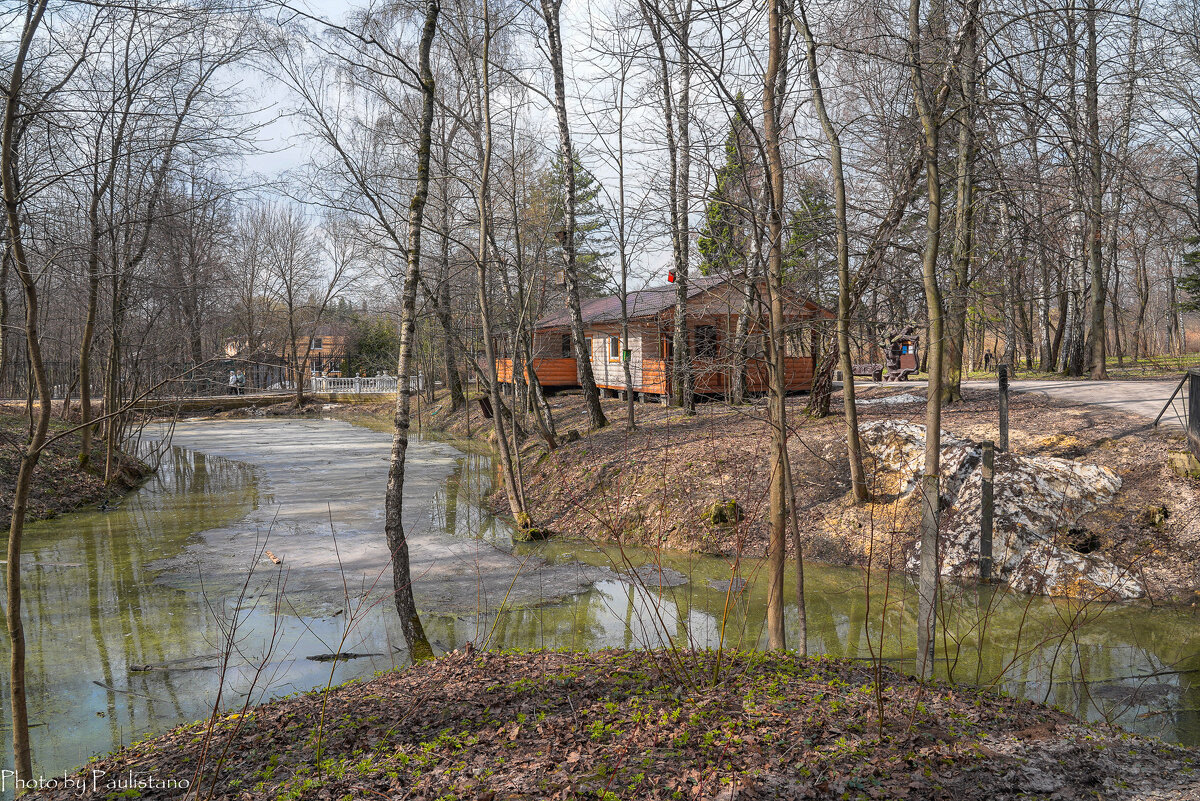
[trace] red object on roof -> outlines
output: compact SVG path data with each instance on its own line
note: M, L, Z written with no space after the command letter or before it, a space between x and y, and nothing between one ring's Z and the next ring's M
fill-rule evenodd
M674 283L676 279L675 269L674 271L673 269L668 271L667 279L669 283Z

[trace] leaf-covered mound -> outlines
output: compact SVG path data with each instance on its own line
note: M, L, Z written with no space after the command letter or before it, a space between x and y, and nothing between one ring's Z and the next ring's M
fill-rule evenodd
M88 765L79 775L93 798L114 797L132 782L139 799L182 799L184 781L202 798L227 799L571 799L942 798L965 799L1120 797L1190 798L1200 783L1196 752L1081 725L1062 714L1026 701L940 685L926 685L869 664L781 655L604 651L595 653L455 654L359 683L270 703L245 714L186 726ZM81 798L76 786L40 790L33 798Z
M42 455L33 474L27 516L27 520L51 518L137 487L149 473L149 467L132 457L119 452L115 481L106 487L102 477L105 455L102 441L96 437L91 455L93 469L80 468L78 457L81 440L78 430L51 442ZM26 417L0 410L0 527L7 530L10 521L18 468L27 443L29 422ZM64 423L56 420L51 423L49 436L53 437L75 427L77 423Z

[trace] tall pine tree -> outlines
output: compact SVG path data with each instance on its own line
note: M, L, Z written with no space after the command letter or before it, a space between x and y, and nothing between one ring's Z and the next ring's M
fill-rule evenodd
M730 275L745 270L750 253L751 239L754 235L752 193L761 190L761 169L756 169L749 134L748 122L742 110L742 95L738 93L737 108L725 144L725 161L716 174L716 184L706 205L705 218L698 237L697 246L702 258L700 270L703 275Z
M1179 304L1182 310L1190 312L1200 311L1200 249L1193 249L1184 253L1182 258L1183 264L1182 273L1178 280L1178 286L1188 295L1188 299ZM1188 237L1184 241L1190 248L1200 248L1200 237Z
M576 218L575 239L576 263L581 290L587 295L603 294L608 290L611 283L607 260L614 253L607 211L600 201L601 185L598 179L584 167L577 153L573 156L576 187ZM551 233L564 229L565 198L560 161L557 157L540 174L530 202L545 209L545 223ZM551 244L547 256L551 264L559 264L562 259L562 247L550 236Z

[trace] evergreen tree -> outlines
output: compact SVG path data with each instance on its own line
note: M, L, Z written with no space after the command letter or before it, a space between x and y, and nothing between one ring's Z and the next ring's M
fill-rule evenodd
M785 223L784 268L785 282L809 294L818 301L828 300L822 291L826 284L825 275L836 270L834 254L835 221L831 199L823 186L815 180L805 178L799 182L795 204Z
M757 191L760 182L755 180L749 167L753 163L747 140L748 123L742 111L742 96L739 92L737 100L738 109L731 124L725 145L725 162L717 173L715 186L706 205L705 218L699 234L697 245L702 257L700 270L703 275L728 275L745 269L748 252L748 240L753 234L749 191Z
M607 261L613 250L607 211L600 201L602 186L598 179L584 166L576 153L574 163L576 187L576 220L575 239L576 263L581 291L589 295L604 294L611 284ZM532 206L545 208L545 222L551 234L563 230L565 214L565 189L562 185L560 161L556 158L541 173L531 199ZM550 235L551 244L546 257L551 265L562 265L562 246Z
M1182 254L1183 266L1182 273L1178 280L1178 285L1188 296L1187 300L1180 302L1179 306L1183 311L1194 312L1200 311L1200 249L1194 249ZM1194 248L1200 245L1200 237L1188 237L1183 241L1189 246Z
M371 376L381 373L395 372L399 350L399 336L395 320L386 316L364 316L356 314L350 318L350 329L349 346L345 359L345 370L347 375L357 375L361 373Z

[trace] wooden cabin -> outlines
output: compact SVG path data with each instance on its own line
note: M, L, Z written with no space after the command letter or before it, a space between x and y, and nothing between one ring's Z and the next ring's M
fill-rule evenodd
M918 340L913 326L908 326L885 343L886 350L885 361L887 368L887 374L886 379L890 381L907 381L908 377L919 371L918 346Z
M633 391L646 399L670 395L676 287L669 285L627 294L627 303L630 334L628 343L621 340L621 297L616 295L585 300L581 306L593 373L598 386L612 396L625 389L623 351L628 351ZM744 305L745 287L735 281L717 278L697 278L689 282L686 314L695 393L702 395L728 395L738 377L738 361L731 346ZM810 391L816 365L818 338L814 321L832 319L835 315L806 299L789 294L785 301L786 342L785 346L786 384L788 392ZM566 308L541 318L534 326L533 367L542 386L548 389L579 386L570 337L570 317ZM748 322L745 371L746 393L759 394L767 392L768 377L763 341L766 324L766 305L757 302ZM512 382L512 359L498 359L498 375L501 382ZM759 297L765 297L766 285L759 285Z

